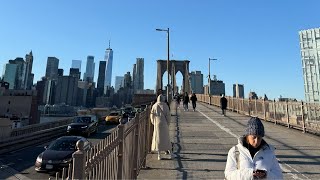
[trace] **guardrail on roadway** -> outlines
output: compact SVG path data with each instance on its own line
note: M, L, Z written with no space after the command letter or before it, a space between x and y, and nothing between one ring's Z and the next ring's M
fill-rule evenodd
M275 122L273 123L277 124L281 124L286 126L289 128L293 128L302 130L303 132L307 132L315 134L320 134L320 105L315 103L293 102L281 102L259 99L247 99L230 97L226 97L228 101L227 109L243 114L250 116L258 117L267 121ZM203 102L220 107L220 96L212 96L201 94L196 94L198 101Z

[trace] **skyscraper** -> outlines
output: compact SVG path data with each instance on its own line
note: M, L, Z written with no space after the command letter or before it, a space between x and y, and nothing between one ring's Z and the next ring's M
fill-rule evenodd
M233 97L240 98L244 98L244 85L242 84L233 84Z
M72 64L71 68L78 68L81 73L81 62L82 64L81 60L72 60Z
M55 57L48 57L47 61L46 72L45 77L49 79L57 80L58 75L58 71L59 59Z
M81 60L72 60L72 63L71 68L74 69L79 69L79 75L81 78L81 62L82 64ZM80 77L79 79L81 79Z
M25 79L26 67L25 61L20 57L18 57L14 60L9 60L9 64L15 64L17 65L16 70L16 74L14 82L14 89L18 90L25 89L24 87L25 83Z
M105 56L104 60L106 61L106 66L105 83L105 87L111 87L112 70L113 58L113 51L110 47L110 40L109 42L109 48L107 48L105 52Z
M133 86L133 90L135 93L136 87L135 83L136 81L136 75L135 77L136 71L136 64L133 64L133 69L132 73L133 71L132 76Z
M116 92L122 87L124 87L124 76L116 76L115 79L115 92Z
M190 74L191 90L192 88L193 93L199 94L203 94L204 91L203 86L203 74L201 74L201 71L192 71Z
M319 72L320 66L319 67L320 61L320 56L319 58L320 50L320 28L317 28L313 29L303 30L299 32L300 46L300 50L301 54L302 64L304 83L305 98L307 102L319 102L320 98L320 76Z
M3 81L8 82L9 84L9 89L15 89L15 82L16 78L17 70L18 65L16 64L12 64L9 63L5 64L4 68Z
M133 71L134 83L134 89L135 91L139 90L143 90L144 88L144 58L137 58L136 61L136 69L135 67L136 71L134 73Z
M84 81L93 82L94 78L95 65L94 60L94 56L87 56L86 72L84 73L84 77L83 79Z
M24 89L26 89L30 90L33 84L34 73L33 75L32 71L33 61L33 56L32 51L28 54L26 54L25 59L26 59L25 64L25 70L24 85Z
M105 79L106 61L100 61L99 65L99 69L97 82L98 96L102 96L104 93L104 87Z

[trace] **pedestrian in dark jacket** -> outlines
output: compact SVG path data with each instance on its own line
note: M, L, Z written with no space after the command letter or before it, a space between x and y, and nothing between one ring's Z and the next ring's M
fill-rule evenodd
M196 108L196 104L197 98L195 94L196 93L193 93L190 99L192 102L193 110L194 112Z
M222 97L220 99L220 104L222 111L222 115L225 116L226 114L226 110L228 101L224 96L224 94L222 94Z
M183 98L184 111L188 111L188 110L189 96L187 92L185 92L185 94Z

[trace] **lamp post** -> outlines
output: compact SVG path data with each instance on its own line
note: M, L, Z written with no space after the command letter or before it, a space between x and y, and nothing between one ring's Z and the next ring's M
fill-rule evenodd
M213 61L218 59L210 58L209 59L209 69L208 82L209 80L208 85L209 87L208 94L211 95L211 83L210 70L210 61Z
M169 91L171 90L170 88L169 73L169 55L170 57L169 52L169 28L165 29L156 29L156 31L163 31L167 32L167 76L168 80L167 89L167 102L170 103L169 100Z

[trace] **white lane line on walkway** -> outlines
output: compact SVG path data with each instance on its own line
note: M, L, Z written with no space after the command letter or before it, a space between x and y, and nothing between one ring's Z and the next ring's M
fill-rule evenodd
M282 163L280 165L283 172L287 172L287 174L291 175L292 179L302 179L300 178L296 175L296 174L299 174L307 179L311 179L309 178L295 169L289 165L281 161L277 158L278 161ZM197 109L198 113L199 112L209 120L216 125L221 129L223 130L232 136L238 139L239 137L239 136L235 134L229 129L222 125L216 121L215 121L199 110ZM293 174L291 170L292 170L297 173ZM287 168L283 167L286 166ZM287 169L288 168L290 169Z

